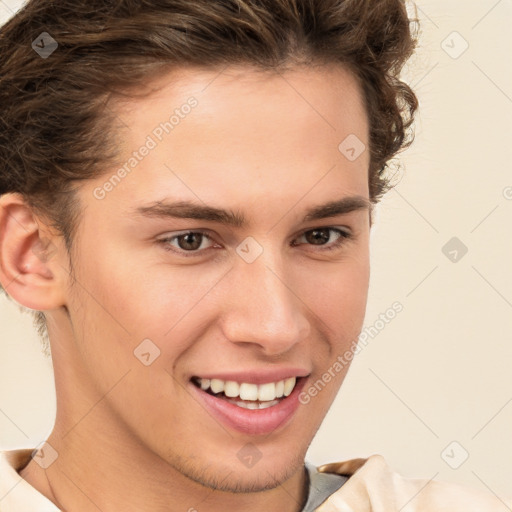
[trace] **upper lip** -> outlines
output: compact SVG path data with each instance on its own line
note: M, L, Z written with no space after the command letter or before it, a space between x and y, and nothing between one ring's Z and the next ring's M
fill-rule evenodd
M311 373L303 368L276 368L274 369L265 369L261 370L253 369L248 369L244 371L229 372L202 373L199 375L194 375L194 377L204 379L218 379L224 381L231 381L256 384L262 384L281 381L293 377L307 377Z

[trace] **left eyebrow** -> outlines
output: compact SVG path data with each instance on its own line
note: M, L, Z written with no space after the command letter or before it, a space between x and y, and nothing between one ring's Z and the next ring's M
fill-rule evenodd
M160 200L149 204L140 206L130 211L130 214L154 218L171 218L192 219L216 222L236 228L248 228L248 223L242 212L214 207L186 200L170 202L165 200ZM309 222L346 214L359 210L367 210L371 213L372 205L369 200L361 196L349 196L308 208L302 222Z

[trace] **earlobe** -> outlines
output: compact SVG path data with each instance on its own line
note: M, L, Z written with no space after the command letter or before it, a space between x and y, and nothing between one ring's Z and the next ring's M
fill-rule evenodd
M49 232L48 228L38 220L30 208L25 202L20 194L9 193L0 197L0 282L6 291L17 303L28 308L41 311L54 309L63 304L62 285L59 279L58 250L56 245L52 240L56 237L46 236Z

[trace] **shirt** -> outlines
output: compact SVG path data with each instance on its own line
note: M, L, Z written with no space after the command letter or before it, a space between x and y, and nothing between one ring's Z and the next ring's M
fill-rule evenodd
M492 494L457 484L419 479L407 479L392 470L381 455L373 455L365 459L351 459L343 462L327 464L317 467L305 461L308 478L309 490L307 502L302 512L501 512L512 511L512 499L499 498ZM18 472L27 465L30 460L33 449L19 449L0 452L0 512L60 512L55 505L20 476Z

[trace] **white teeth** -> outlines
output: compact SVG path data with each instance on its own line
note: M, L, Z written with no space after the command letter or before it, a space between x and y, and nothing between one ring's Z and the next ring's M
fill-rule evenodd
M201 389L205 391L209 389L215 394L223 392L226 397L233 398L239 397L241 401L236 402L237 404L250 409L265 408L276 404L280 398L289 396L293 390L296 384L296 377L291 377L280 381L258 385L250 383L240 383L233 381L224 381L220 379L204 379L200 378L196 381L199 385ZM255 402L257 401L261 402L252 404L249 402ZM241 402L248 401L248 403Z
M249 409L263 409L271 407L278 404L279 400L268 401L266 402L247 401L239 400L234 401L233 402L232 399L228 400L242 408Z
M219 379L212 379L210 383L210 387L213 393L218 393L222 391L224 391L224 381L223 381Z
M258 389L258 399L261 401L269 401L275 399L276 395L275 390L275 384L273 383L267 383L269 384L264 384L259 386Z
M236 382L233 381L229 381L225 383L224 388L224 392L227 397L235 397L239 396L240 390L240 385Z
M286 379L284 383L284 396L289 396L295 387L296 381L295 377L291 377L291 378Z
M275 405L279 403L279 401L278 400L274 400L271 402L260 402L259 405L259 409L264 409Z
M240 398L244 400L249 400L254 401L258 399L258 387L256 384L242 383L240 386Z

